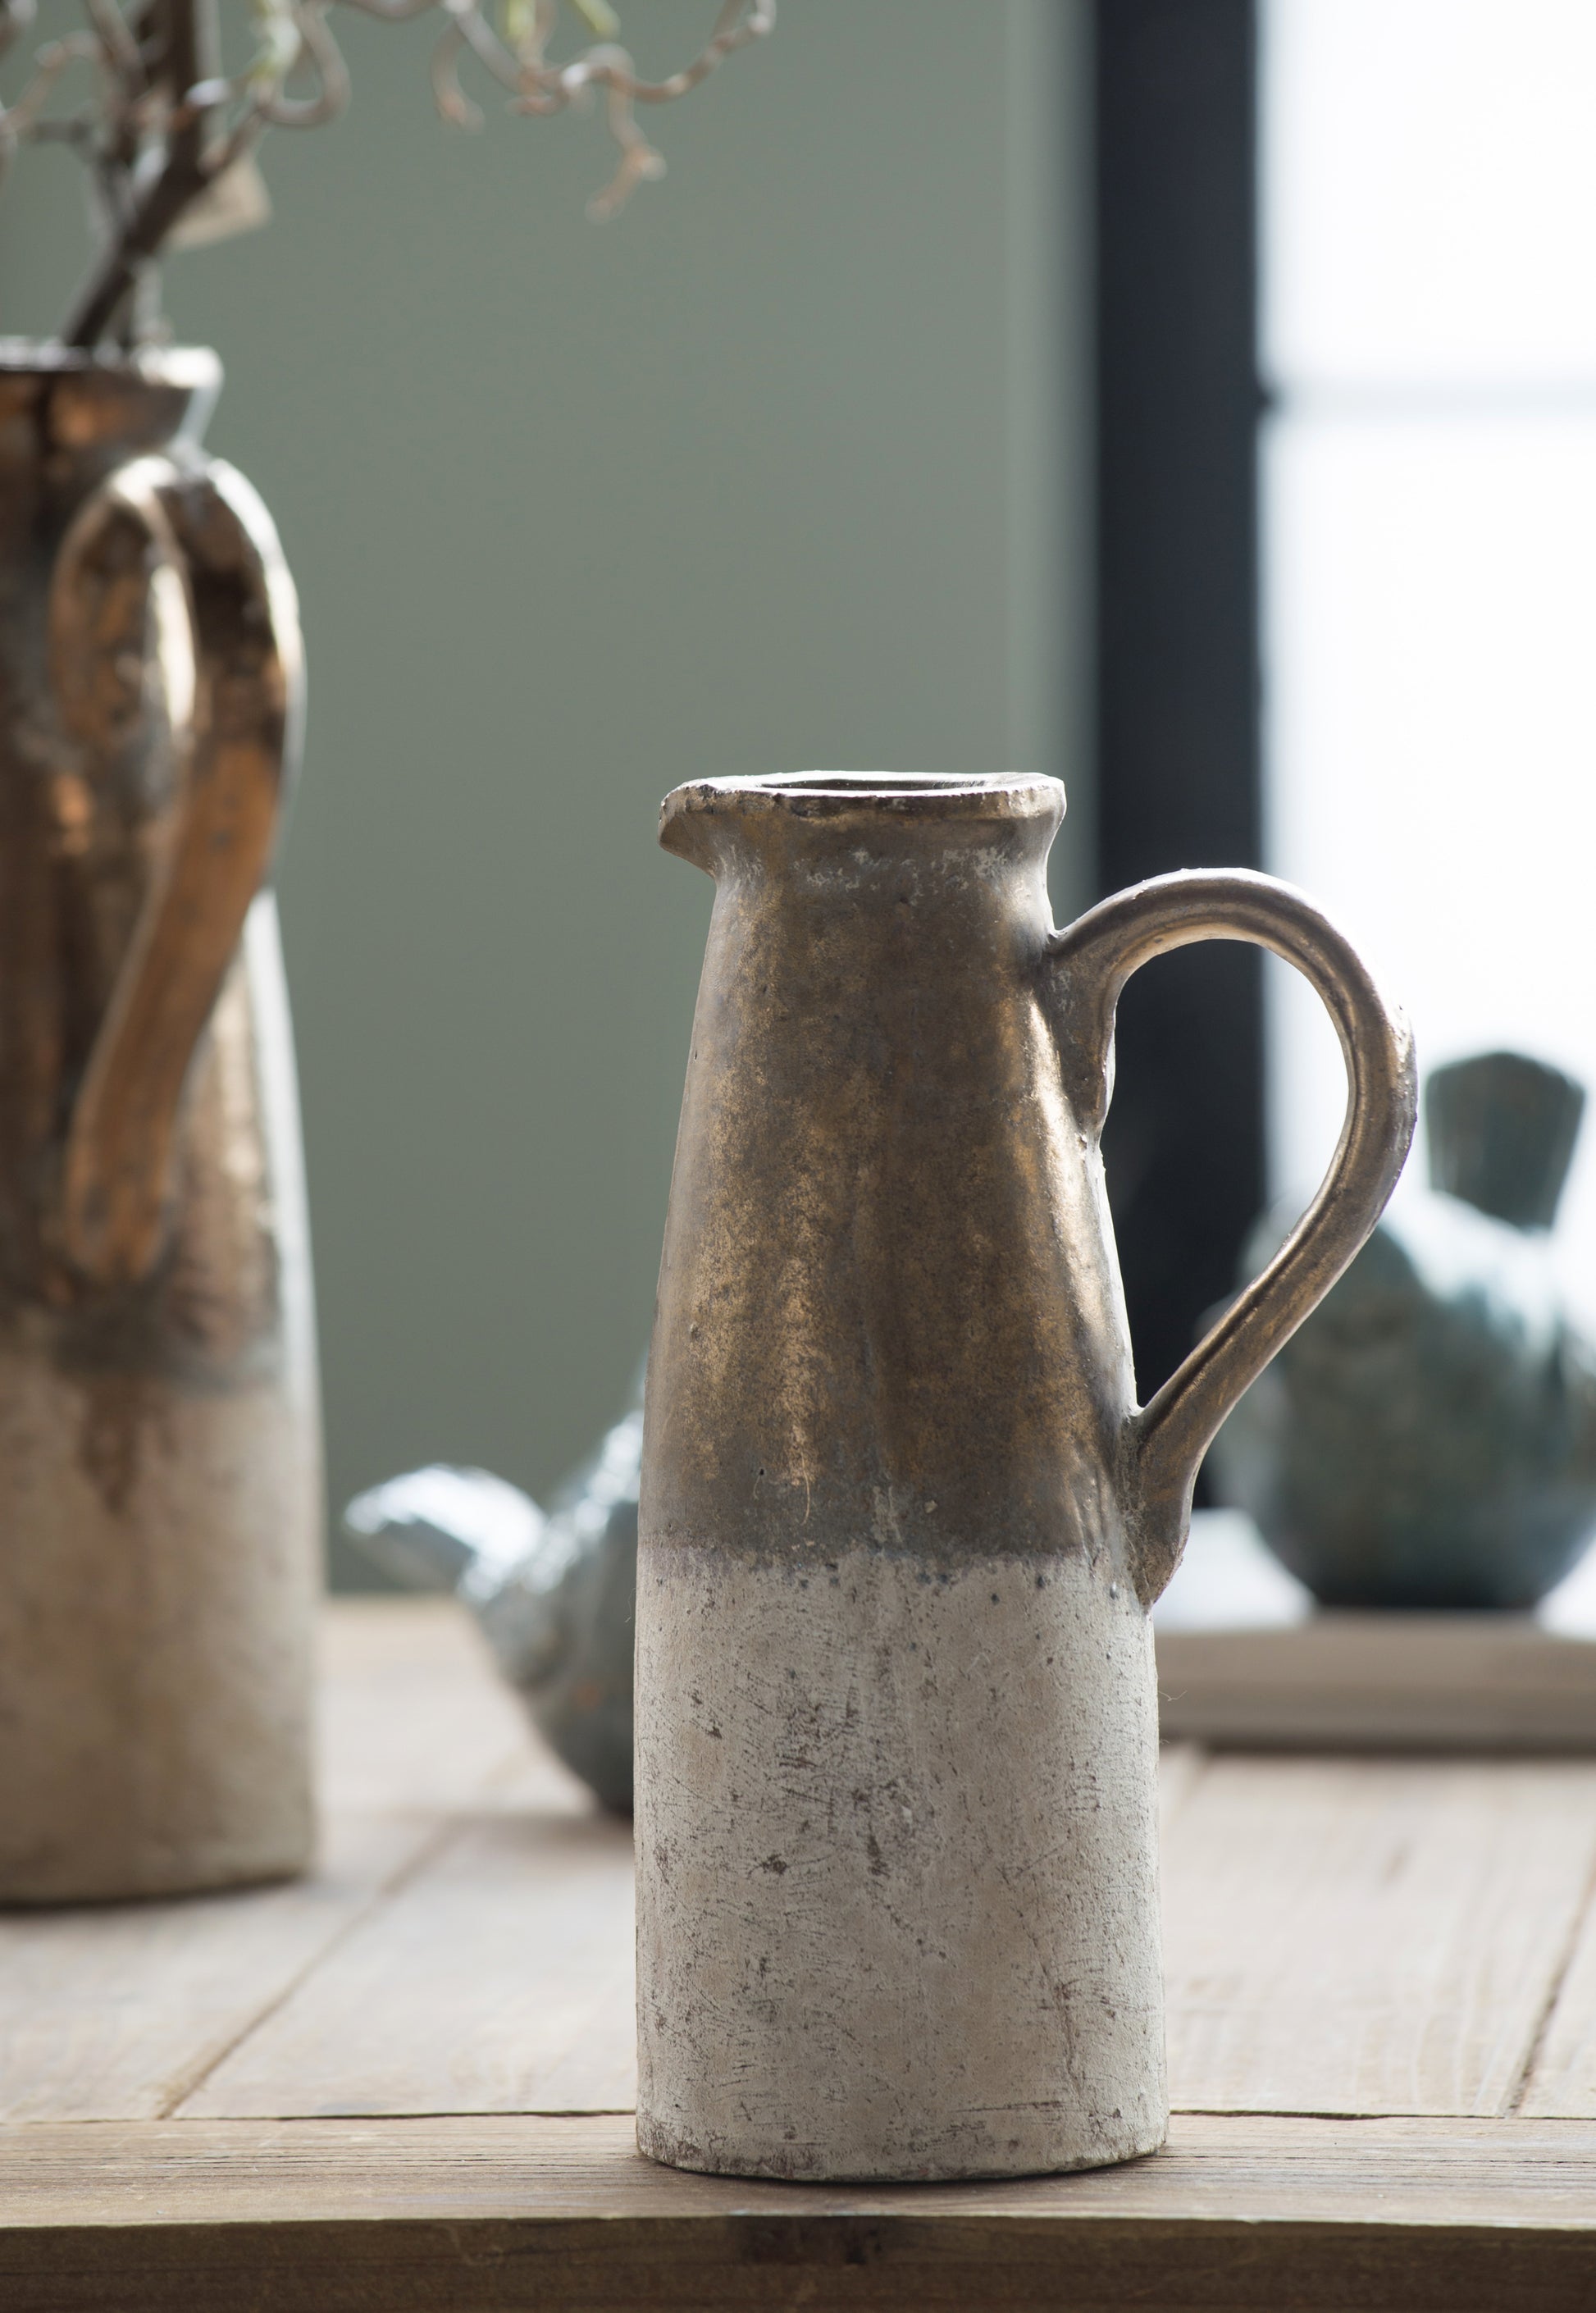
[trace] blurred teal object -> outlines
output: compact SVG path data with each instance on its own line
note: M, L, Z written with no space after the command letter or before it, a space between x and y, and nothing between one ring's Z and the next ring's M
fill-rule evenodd
M1561 1307L1550 1233L1579 1130L1585 1093L1561 1072L1513 1052L1494 1052L1434 1070L1425 1087L1431 1188L1391 1206L1349 1270L1234 1410L1211 1448L1207 1467L1220 1502L1250 1512L1277 1557L1328 1607L1528 1610L1560 1581L1596 1530L1596 1355ZM1286 1222L1270 1215L1255 1230L1244 1260L1254 1275L1285 1236Z
M432 1464L361 1493L344 1511L344 1532L382 1570L408 1588L454 1592L469 1607L484 1631L502 1672L517 1691L540 1735L608 1808L628 1813L632 1805L633 1652L642 1408L641 1387L631 1408L592 1455L561 1484L546 1512L517 1488L484 1471Z

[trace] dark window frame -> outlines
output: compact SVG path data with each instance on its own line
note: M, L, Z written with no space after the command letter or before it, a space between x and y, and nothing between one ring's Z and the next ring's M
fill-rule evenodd
M1097 361L1096 705L1098 879L1103 893L1179 866L1261 865L1257 438L1256 36L1252 0L1095 0ZM1104 1146L1142 1397L1148 1396L1192 1346L1205 1310L1232 1288L1244 1237L1266 1197L1263 973L1257 950L1215 942L1162 960L1132 980L1121 1006L1116 1091Z

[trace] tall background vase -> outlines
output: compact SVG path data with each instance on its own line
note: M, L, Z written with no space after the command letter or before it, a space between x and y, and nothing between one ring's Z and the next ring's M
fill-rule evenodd
M243 479L196 447L221 376L210 354L178 350L112 364L13 343L0 352L0 1902L42 1902L173 1893L289 1874L306 1864L313 1840L309 1763L311 1637L320 1555L320 1431L309 1258L290 1031L273 902L262 889L300 722L300 650L294 594L268 517Z

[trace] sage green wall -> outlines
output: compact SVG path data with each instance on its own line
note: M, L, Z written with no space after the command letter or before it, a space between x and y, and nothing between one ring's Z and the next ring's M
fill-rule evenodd
M583 214L609 161L598 121L494 119L478 138L443 129L430 111L427 30L338 14L356 95L344 122L267 146L272 228L171 263L167 295L179 333L218 346L229 375L210 441L248 471L275 512L302 593L311 678L308 764L279 876L301 1057L318 1264L332 1497L430 1456L480 1463L543 1489L621 1405L645 1337L709 884L654 848L657 799L683 778L811 766L1060 769L1082 787L1080 503L1086 366L1079 316L1085 116L1082 0L783 0L778 32L685 103L650 116L671 172L605 227ZM0 229L0 327L47 330L75 275L80 210L65 155L25 154ZM709 0L632 0L665 49L703 28ZM1079 794L1061 878L1085 887Z

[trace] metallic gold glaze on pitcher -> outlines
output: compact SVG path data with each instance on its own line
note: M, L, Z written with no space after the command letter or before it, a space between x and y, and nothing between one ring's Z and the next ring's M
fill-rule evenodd
M1300 893L1248 872L1178 874L1125 893L1056 932L1044 874L1064 796L1055 780L816 776L689 785L666 798L661 840L717 881L674 1170L647 1384L638 1572L636 1823L641 2149L688 2168L794 2177L878 2179L1001 2176L1097 2165L1154 2149L1167 2128L1156 1873L1156 1700L1148 1613L1183 1548L1197 1464L1226 1410L1353 1257L1385 1203L1411 1138L1414 1095L1409 1039L1348 944ZM1323 1191L1284 1251L1144 1408L1138 1407L1100 1154L1119 989L1150 956L1207 937L1265 945L1301 968L1330 1009L1348 1061L1348 1121Z
M268 516L247 482L195 446L221 377L212 355L183 350L112 363L12 343L0 347L0 1903L162 1894L278 1876L308 1861L310 1649L319 1566L320 1440L308 1253L289 1025L272 901L261 892L302 718L300 646L294 594Z

